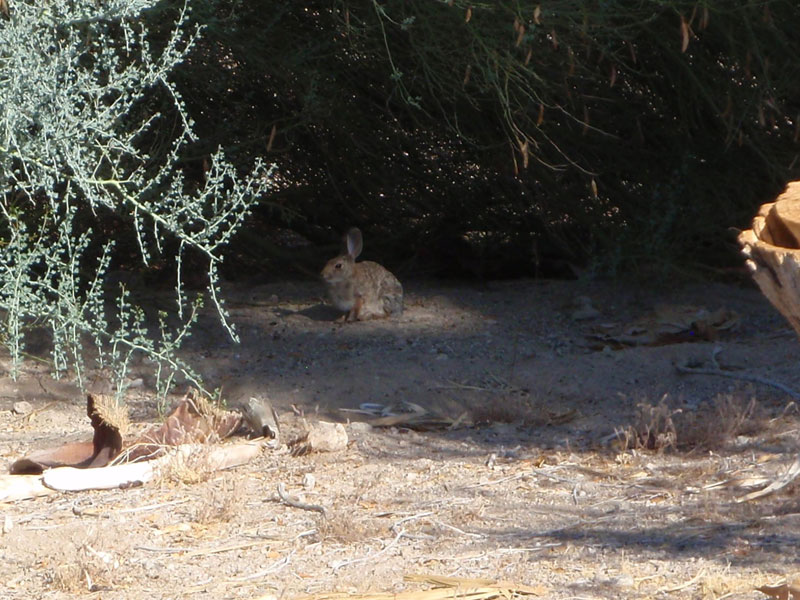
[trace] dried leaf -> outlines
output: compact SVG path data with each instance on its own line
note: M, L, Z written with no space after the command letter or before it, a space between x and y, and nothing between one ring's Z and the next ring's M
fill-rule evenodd
M761 592L768 596L777 600L800 600L800 577L790 583L785 581L784 582L772 585L766 585L755 588L756 590Z
M627 44L629 48L630 53L632 62L635 64L637 62L637 58L633 44L628 41Z
M472 6L468 7L466 12L465 21L467 24L471 20L472 14Z
M539 126L543 123L544 117L544 105L540 103L539 112L537 119L536 125Z
M529 143L527 138L522 145L520 149L521 153L523 157L523 169L527 169L529 162Z
M552 29L550 33L552 42L553 48L557 50L558 48L558 41L556 33L554 29Z
M596 182L594 178L592 178L590 183L592 192L594 198L597 199L598 195L598 187Z
M538 25L542 24L541 23L540 19L541 11L541 6L537 5L534 10L533 17L534 23Z
M275 138L277 129L276 130L276 125L273 125L268 141L267 146L267 152L270 152Z
M617 71L615 65L612 64L611 66L610 83L610 87L613 88L615 84L617 75Z
M683 16L681 16L681 34L682 38L681 51L684 52L687 50L689 43L689 26Z
M517 38L515 44L516 47L519 47L524 37L526 30L524 26L520 24Z
M462 84L462 86L466 86L468 83L470 79L471 75L471 65L467 65L465 72L464 78Z
M524 64L527 66L532 56L532 48L529 48L528 52L525 59Z

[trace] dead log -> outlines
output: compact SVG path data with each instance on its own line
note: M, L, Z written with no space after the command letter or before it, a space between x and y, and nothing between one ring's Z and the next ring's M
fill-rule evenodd
M751 229L741 232L738 238L743 253L747 258L746 264L758 286L766 297L789 322L800 338L800 180L788 184L784 192L776 198L775 202L762 205L753 220Z

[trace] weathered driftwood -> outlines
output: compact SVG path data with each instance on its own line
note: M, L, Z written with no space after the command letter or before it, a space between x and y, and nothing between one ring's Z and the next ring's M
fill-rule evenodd
M44 485L42 475L0 475L0 503L14 502L16 501L30 499L55 493L55 491L49 488Z
M184 444L170 449L165 455L153 460L87 469L63 467L48 470L42 475L45 487L60 491L80 491L94 489L115 489L142 485L148 482L176 461L185 461L194 455L199 456L204 468L213 471L226 469L246 463L258 456L261 451L261 445L257 443L242 443L238 444L226 444L215 447L210 447L199 444Z
M767 298L789 322L799 337L800 335L800 180L788 184L785 190L774 202L762 205L753 220L752 229L741 232L738 238L743 253L748 259L746 264L762 292Z

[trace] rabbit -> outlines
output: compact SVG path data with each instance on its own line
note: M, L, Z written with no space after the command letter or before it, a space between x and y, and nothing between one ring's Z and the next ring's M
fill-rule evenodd
M356 263L356 259L361 253L363 244L361 231L354 226L344 236L344 253L328 261L321 273L326 285L331 302L336 309L345 312L344 321L363 320L386 317L395 314L401 314L403 310L403 287L394 275L378 263L366 261Z

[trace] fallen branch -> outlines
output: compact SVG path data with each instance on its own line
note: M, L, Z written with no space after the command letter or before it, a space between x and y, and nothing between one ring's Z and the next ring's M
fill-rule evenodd
M38 497L54 493L55 491L45 486L42 480L42 475L5 475L0 477L0 502L11 502Z
M192 455L202 451L208 451L205 460L209 470L221 470L244 464L257 456L262 451L259 444L230 444L211 449L207 446L200 444L185 444L172 449L168 454L153 460L89 469L80 469L72 467L62 467L47 470L42 477L45 486L58 491L83 491L93 489L112 489L133 487L145 484L150 481L175 460L185 460Z
M327 511L325 507L321 505L303 503L296 499L289 496L286 491L284 482L279 482L277 488L278 494L282 502L290 506L304 510L320 512L325 517L327 517Z
M750 493L742 497L736 499L737 502L743 502L757 499L773 493L785 487L800 475L800 453L794 462L784 475L763 489Z
M724 377L756 383L773 387L782 391L796 400L800 400L800 393L779 382L756 375L744 373L735 373L722 370L717 362L716 357L722 350L717 346L712 352L711 360L712 368L696 367L691 367L686 364L675 363L675 367L678 372L684 374L691 374L712 375Z

